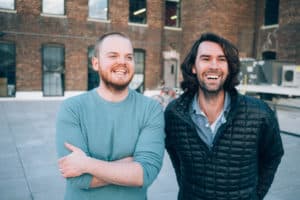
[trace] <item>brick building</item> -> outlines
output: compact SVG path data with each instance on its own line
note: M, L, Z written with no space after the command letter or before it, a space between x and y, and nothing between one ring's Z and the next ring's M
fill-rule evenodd
M241 56L259 59L275 59L300 65L300 40L299 36L300 22L300 2L296 0L227 0L223 1L215 0L131 0L127 1L111 0L33 0L29 1L21 0L0 0L0 96L17 96L21 94L33 92L41 96L63 96L67 92L88 90L96 86L98 81L97 75L91 69L91 64L89 60L93 51L93 44L100 35L109 31L121 31L127 33L133 42L136 64L136 74L131 87L140 90L157 88L163 79L168 86L178 87L181 79L180 74L180 64L194 41L198 38L201 33L209 31L219 34L229 39L239 48Z

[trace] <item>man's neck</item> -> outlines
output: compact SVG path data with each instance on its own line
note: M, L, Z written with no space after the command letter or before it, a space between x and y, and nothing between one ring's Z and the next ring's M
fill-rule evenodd
M210 124L212 124L217 118L223 109L224 108L225 96L225 91L223 90L217 93L213 94L204 94L202 90L199 90L198 99L198 103L202 111L204 112L208 119Z
M128 95L129 90L127 86L124 90L117 90L110 88L105 87L104 84L101 84L97 90L98 94L104 99L111 102L119 102L125 99Z

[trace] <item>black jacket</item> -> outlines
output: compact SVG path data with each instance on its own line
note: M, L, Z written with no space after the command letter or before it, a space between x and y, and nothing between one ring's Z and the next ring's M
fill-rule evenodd
M179 187L178 200L254 200L263 199L271 185L276 171L283 155L283 149L278 122L272 110L262 101L251 97L238 94L236 90L230 93L231 99L231 108L227 118L227 122L220 127L213 142L213 146L210 150L205 143L199 137L189 113L189 109L194 95L190 95L186 93L169 104L165 111L166 129L166 148L170 156L176 175Z

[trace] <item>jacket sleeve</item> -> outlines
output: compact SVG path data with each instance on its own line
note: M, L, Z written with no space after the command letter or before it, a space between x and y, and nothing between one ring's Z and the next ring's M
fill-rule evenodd
M83 129L81 126L78 109L79 109L76 105L71 103L68 100L63 102L58 113L56 123L56 144L57 154L59 158L68 155L70 152L64 147L64 143L67 142L72 144L78 147L84 151L88 155L87 139L82 131ZM83 174L83 175L76 177L66 179L67 183L75 187L82 189L88 189L90 185L92 179L92 175L88 174Z
M171 130L172 124L171 118L171 114L167 109L165 112L165 129L166 135L165 146L168 153L171 161L174 168L178 184L182 183L181 182L180 178L181 180L180 161L177 152L175 148L174 141L175 138L171 136L172 134L170 128Z
M264 121L260 137L259 163L259 167L258 171L259 175L257 190L258 195L259 199L263 199L270 187L272 183L277 169L282 157L284 153L281 136L280 135L280 131L277 119L274 113L271 109L268 109L268 115Z
M149 109L146 114L146 119L142 128L138 139L133 157L136 162L140 163L143 169L143 187L147 187L150 186L157 176L161 168L163 160L164 152L164 140L165 136L164 129L164 120L162 107L157 103L155 102L154 106Z

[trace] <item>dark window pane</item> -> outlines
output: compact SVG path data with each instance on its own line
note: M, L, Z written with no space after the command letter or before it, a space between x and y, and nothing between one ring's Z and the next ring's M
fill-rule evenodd
M279 0L266 0L265 5L265 25L269 25L278 24L278 20L279 4Z
M165 26L178 27L180 27L180 1L178 0L166 0L165 3Z
M15 45L11 43L0 43L0 96L15 96L16 80L16 60L15 49Z
M130 0L129 3L129 21L135 23L140 23L144 24L148 22L146 22L147 15L146 0Z
M43 92L44 96L63 96L64 84L64 47L56 45L44 45L43 47L43 51L42 55L43 59Z
M92 59L94 52L94 47L89 47L88 50L88 90L90 90L99 86L99 80L100 82L98 72L93 70L92 63Z

